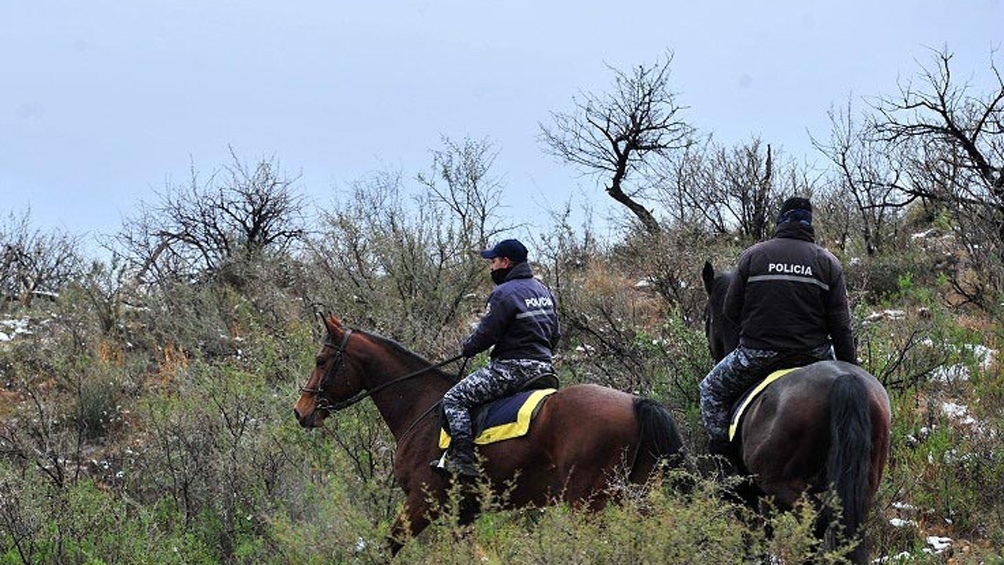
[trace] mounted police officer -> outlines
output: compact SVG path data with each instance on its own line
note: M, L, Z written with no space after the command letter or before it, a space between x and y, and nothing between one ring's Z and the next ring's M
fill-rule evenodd
M741 255L734 279L727 292L724 305L724 316L740 327L739 345L716 365L700 384L700 400L703 423L709 436L709 453L724 456L720 462L722 475L734 473L728 430L731 405L749 388L783 365L807 364L819 360L836 359L857 364L857 357L851 329L846 287L840 263L830 252L815 243L811 204L807 198L791 197L782 204L773 238L746 249Z
M561 335L555 299L548 287L534 277L527 260L527 248L516 239L507 239L480 253L482 257L490 261L491 278L497 286L488 297L485 312L473 332L462 343L462 354L469 358L491 347L490 364L473 372L450 389L443 398L443 408L449 423L451 438L450 449L432 465L449 473L470 476L477 476L471 425L470 410L477 406L515 393L536 377L552 372L552 351Z

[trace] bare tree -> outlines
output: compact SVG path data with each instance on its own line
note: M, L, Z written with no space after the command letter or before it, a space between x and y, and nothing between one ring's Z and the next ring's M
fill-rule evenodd
M382 172L355 184L350 194L323 217L322 236L311 243L310 262L322 272L326 287L321 296L325 304L347 314L358 322L418 348L419 352L442 342L441 332L459 332L463 321L484 306L477 291L486 281L485 267L476 252L506 228L500 225L497 213L503 186L490 170L496 154L490 142L466 140L458 143L444 138L442 148L432 151L432 171L417 176L418 185L409 185L399 172Z
M490 172L498 153L488 139L472 140L466 137L460 144L444 136L442 140L443 147L432 151L433 162L430 173L420 173L417 177L418 182L426 187L434 200L446 206L453 218L456 227L476 245L486 245L491 237L499 232L498 218L493 213L500 207L502 188L501 182Z
M12 212L4 226L0 224L0 292L5 300L17 300L26 305L40 294L53 294L81 274L83 262L79 251L79 238L58 231L44 232L31 226L30 210L18 215Z
M611 68L615 75L613 91L604 94L584 93L580 99L573 99L575 109L568 113L552 113L552 124L549 128L541 125L542 139L549 153L605 180L607 194L629 209L649 233L656 234L662 230L651 211L642 204L645 197L644 189L636 184L631 190L633 177L651 165L650 157L665 157L673 150L685 148L690 144L693 128L679 118L680 107L676 101L676 94L669 89L671 52L651 66L637 66L630 74Z
M656 164L654 176L655 197L666 214L668 222L674 226L698 226L719 233L724 233L726 221L722 217L723 210L716 205L711 209L707 209L707 188L711 175L709 159L713 146L710 136L701 142L696 141L667 159L663 160Z
M772 198L773 155L771 146L767 144L764 152L760 139L753 139L750 143L729 149L721 148L714 153L711 162L707 201L703 209L710 210L716 207L724 208L735 221L739 235L750 241L759 241L767 237L776 198Z
M720 146L711 141L701 146L695 145L659 165L658 195L673 222L685 225L696 223L717 235L736 235L746 244L764 239L770 235L775 211L783 195L809 193L813 183L804 169L791 161L779 160L771 146L762 142L758 137L735 147Z
M262 160L250 167L231 151L232 163L202 181L193 167L188 187L169 186L159 194L159 201L153 204L141 203L139 214L127 221L119 239L137 265L137 279L143 280L150 272L155 280L216 273L231 263L259 259L265 251L283 252L292 243L302 239L305 233L302 224L303 197L295 188L295 179L282 176L275 160Z
M992 60L990 68L994 83L990 91L981 95L972 93L969 82L955 78L951 71L952 54L944 50L934 53L931 64L920 69L916 86L912 81L901 84L899 96L880 98L871 127L874 136L896 150L906 173L894 186L910 196L942 203L955 222L956 235L965 247L969 260L966 266L976 274L975 278L964 275L953 280L956 290L970 301L986 308L994 307L998 295L1004 288L1004 266L1001 254L1004 250L1004 80Z
M830 109L831 132L828 144L812 138L813 146L835 166L835 176L833 180L833 202L841 202L854 216L840 235L841 247L846 246L846 240L852 233L860 237L867 256L873 256L885 246L887 241L895 236L899 212L917 198L901 190L903 172L884 142L870 137L865 128L858 126L854 119L853 110L850 101L844 109Z

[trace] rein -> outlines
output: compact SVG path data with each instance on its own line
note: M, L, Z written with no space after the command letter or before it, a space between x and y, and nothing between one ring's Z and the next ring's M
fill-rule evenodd
M301 393L317 395L316 409L323 409L332 412L338 411L353 405L383 389L420 375L434 369L437 369L463 358L462 354L448 359L389 381L368 390L362 390L351 397L334 403L330 402L323 393L328 387L329 381L333 379L335 374L344 363L344 352L352 330L347 328L339 345L335 361L324 375L318 387L314 388L304 387L300 389ZM330 339L326 339L324 345L329 347L333 345Z

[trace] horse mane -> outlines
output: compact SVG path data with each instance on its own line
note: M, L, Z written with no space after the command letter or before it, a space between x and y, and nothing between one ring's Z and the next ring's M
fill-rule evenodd
M717 362L722 358L738 344L739 334L738 326L725 318L723 310L726 295L730 285L735 277L735 270L729 270L716 272L710 261L705 263L702 273L702 278L708 297L704 312L705 332L713 359ZM718 322L713 324L714 319Z
M377 342L388 347L406 357L418 362L426 366L432 366L436 364L423 356L406 347L394 339L369 331L356 329L354 327L352 331L360 333ZM458 381L458 376L447 372L438 367L429 370L429 372L454 384Z
M393 351L411 360L426 366L431 366L435 364L423 356L406 347L397 341L374 332L353 327L346 328L338 318L334 314L329 314L325 319L328 325L329 329L335 329L343 332L348 329L355 333L361 334L373 341L391 349ZM439 368L430 369L430 372L453 383L457 380L456 376L450 374Z

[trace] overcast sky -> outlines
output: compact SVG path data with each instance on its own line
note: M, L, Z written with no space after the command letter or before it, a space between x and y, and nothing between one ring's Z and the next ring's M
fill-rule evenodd
M551 112L571 110L573 96L582 91L604 92L611 84L610 66L625 70L673 51L672 82L686 121L728 145L758 136L796 157L813 159L807 132L826 138L830 105L896 92L897 80L912 77L936 48L954 52L953 72L987 88L992 51L1004 44L1004 0L686 1L571 2L450 0L399 2L365 1L31 1L7 0L0 6L0 215L30 208L34 225L90 234L114 233L140 200L151 202L166 183L184 183L191 166L206 174L228 162L229 146L246 162L274 156L317 206L329 206L336 192L378 170L399 170L409 177L427 168L442 136L491 140L498 151L494 172L505 182L508 213L542 223L537 207L559 208L571 195L583 194L603 206L608 199L586 176L544 154L538 139L540 122L548 123Z

